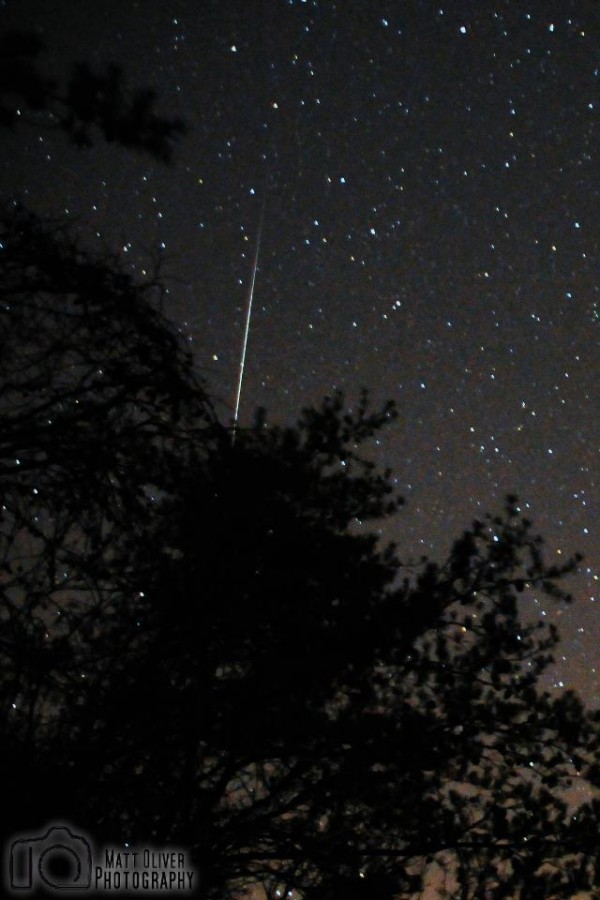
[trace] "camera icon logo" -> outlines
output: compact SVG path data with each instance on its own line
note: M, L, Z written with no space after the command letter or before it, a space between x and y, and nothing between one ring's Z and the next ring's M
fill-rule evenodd
M69 890L85 890L90 888L92 872L92 856L90 844L83 836L74 834L66 825L51 826L44 835L18 839L13 841L10 848L9 868L11 889L16 890L32 890L37 887L44 887L62 891Z

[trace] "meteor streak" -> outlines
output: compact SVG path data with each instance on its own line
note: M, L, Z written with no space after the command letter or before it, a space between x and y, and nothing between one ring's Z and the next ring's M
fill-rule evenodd
M251 319L254 291L258 266L265 207L266 193L264 194L258 230L250 284L248 293L245 324L243 342L240 363L234 417L233 422L232 443L235 439L235 432L237 427L245 364L246 355Z

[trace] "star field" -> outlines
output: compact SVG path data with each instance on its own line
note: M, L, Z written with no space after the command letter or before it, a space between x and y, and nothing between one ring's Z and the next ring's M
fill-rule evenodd
M594 703L600 688L598 498L600 471L600 293L597 280L599 187L597 136L600 101L600 12L594 2L495 0L409 3L236 0L104 3L21 0L0 6L3 30L35 28L46 44L45 72L61 81L72 62L83 58L99 68L116 61L132 85L155 87L161 113L181 116L189 126L170 167L98 141L89 152L72 148L40 118L2 137L2 193L19 197L36 211L71 218L89 245L117 247L140 278L159 254L169 291L166 311L177 321L226 417L232 414L247 294L262 203L265 211L241 411L242 424L263 404L271 421L292 420L301 407L342 388L351 402L366 385L376 402L394 397L400 408L400 421L380 437L375 454L394 471L407 508L384 535L399 542L400 554L440 556L472 518L498 509L506 493L513 491L547 542L547 556L558 561L579 550L586 558L570 585L577 602L563 612L530 597L525 614L557 621L565 638L550 686L578 688Z

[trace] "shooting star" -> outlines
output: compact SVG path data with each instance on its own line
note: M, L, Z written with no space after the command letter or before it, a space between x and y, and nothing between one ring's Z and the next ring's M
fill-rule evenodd
M246 356L251 319L254 291L258 266L263 224L264 218L266 196L266 192L263 198L255 251L253 262L251 279L248 293L245 324L243 342L240 362L235 409L233 421L232 444L235 440L235 434L237 428Z

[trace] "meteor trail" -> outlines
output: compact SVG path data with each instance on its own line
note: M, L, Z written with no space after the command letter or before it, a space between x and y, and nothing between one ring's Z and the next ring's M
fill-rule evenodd
M263 199L257 237L255 252L253 261L252 274L248 293L245 326L240 364L237 391L233 424L233 435L232 440L235 440L235 432L238 422L239 410L243 380L247 347L250 327L254 290L258 265L265 208L266 192Z

